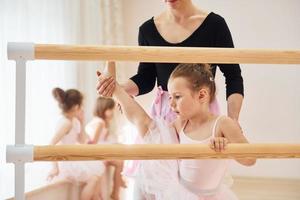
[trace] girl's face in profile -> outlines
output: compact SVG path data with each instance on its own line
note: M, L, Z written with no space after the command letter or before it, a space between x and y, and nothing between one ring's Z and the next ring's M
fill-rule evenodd
M168 83L169 99L170 106L175 113L179 115L181 119L185 120L193 117L204 111L207 105L209 105L209 100L210 98L208 88L204 87L200 88L199 89L195 91L191 89L191 83L185 78L181 77L177 77L175 78L171 78Z
M75 117L76 117L80 118L83 114L83 110L81 106L80 105L77 105L73 106L71 110L68 112L71 114Z
M169 100L170 105L173 111L177 114L183 119L187 119L194 114L195 111L198 103L197 99L195 95L193 95L193 91L190 89L189 84L190 84L186 79L181 77L176 77L178 78L171 78L169 81L168 86L168 90L170 95Z
M114 113L114 109L107 109L105 112L105 117L107 120L111 120L113 117Z

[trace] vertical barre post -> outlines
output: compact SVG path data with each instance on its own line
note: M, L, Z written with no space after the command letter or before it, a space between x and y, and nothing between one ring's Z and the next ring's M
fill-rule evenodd
M29 60L34 60L34 43L8 43L7 48L7 55L9 60L15 60L16 64L16 86L15 97L15 148L25 146L25 122L26 108L25 110L26 102L26 62ZM15 167L15 200L25 200L25 161L21 160L14 161Z
M21 60L16 60L16 86L15 109L15 144L16 146L25 144L25 126L26 108L25 110L26 102L26 60L20 59ZM15 199L18 200L25 200L25 162L19 162L15 163Z
M15 163L15 199L18 200L25 200L25 163Z
M25 116L26 112L25 108L26 104L26 60L17 60L16 63L16 83L15 104L15 134L16 132L15 139L15 144L17 145L21 144L21 145L25 144Z

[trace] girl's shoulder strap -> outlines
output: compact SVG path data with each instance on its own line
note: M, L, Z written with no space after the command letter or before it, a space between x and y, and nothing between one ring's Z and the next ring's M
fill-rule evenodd
M182 124L181 130L180 128L180 133L183 132L184 132L184 130L186 127L188 123L188 120L184 120L186 121L182 121L181 125Z
M215 120L212 131L212 135L214 138L216 134L216 130L219 120L220 122L220 119L224 117L223 115L219 115Z

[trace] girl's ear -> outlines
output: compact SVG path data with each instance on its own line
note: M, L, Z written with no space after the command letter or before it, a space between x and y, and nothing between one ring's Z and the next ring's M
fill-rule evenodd
M209 94L207 89L205 88L203 88L199 90L198 95L198 99L202 102L204 102L205 98L206 100Z

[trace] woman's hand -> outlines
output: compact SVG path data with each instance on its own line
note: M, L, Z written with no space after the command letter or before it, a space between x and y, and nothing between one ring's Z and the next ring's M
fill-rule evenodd
M103 77L102 79L98 78L98 79L96 87L97 91L98 94L102 96L108 97L112 97L112 95L116 85L115 80L113 77ZM99 77L101 74L98 70L97 72L97 76Z
M210 142L211 142L210 147L217 152L221 152L225 150L227 146L228 142L228 140L224 137L216 137L212 138Z
M101 96L111 97L115 88L116 70L116 64L114 61L110 61L106 63L106 66L104 70L103 76L101 76L101 73L98 71L97 70L98 81L96 86L98 94L103 95ZM100 75L101 77L100 79Z

